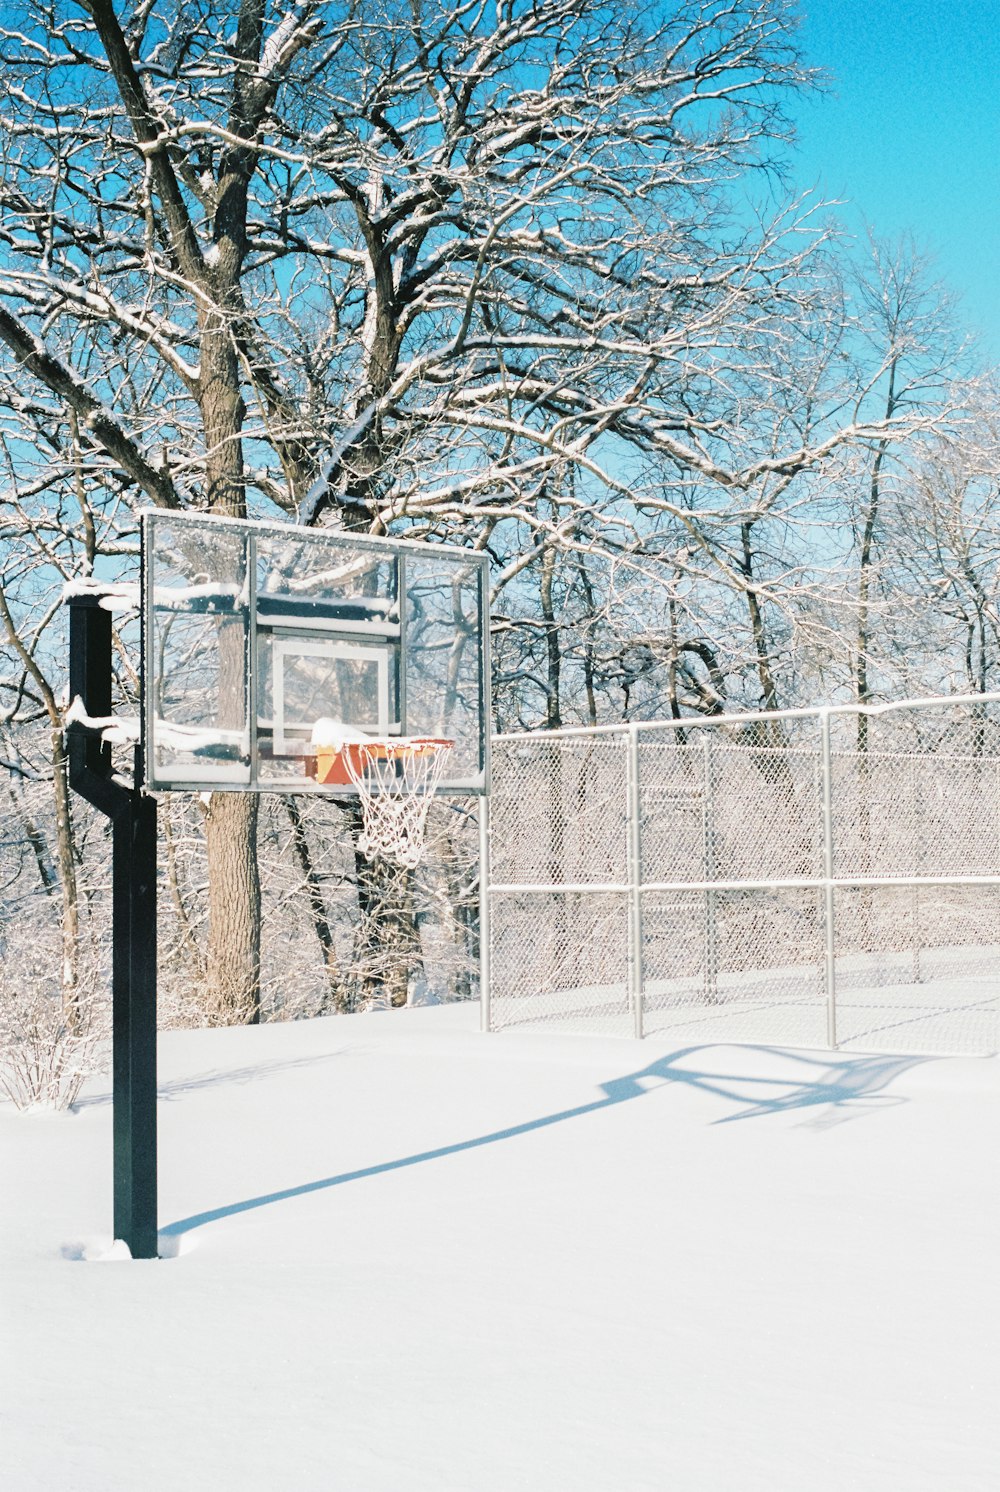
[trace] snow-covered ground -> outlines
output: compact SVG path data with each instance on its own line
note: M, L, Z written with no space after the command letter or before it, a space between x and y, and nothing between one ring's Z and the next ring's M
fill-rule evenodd
M475 1007L450 1006L247 1029L168 1033L161 1038L161 1221L165 1260L110 1263L110 1098L97 1083L73 1115L19 1115L0 1104L0 1485L12 1492L327 1492L931 1492L994 1492L1000 1485L1000 1187L1000 1064L994 1059L860 1056L542 1034L480 1035Z
M914 979L912 954L900 950L840 957L837 963L835 1019L838 1048L925 1055L995 1055L1000 1047L1000 947L956 947L923 952L919 980ZM706 999L702 975L672 980L645 979L643 987L643 1032L677 1044L751 1042L821 1048L828 1045L828 1003L820 965L811 963L719 974L712 1000ZM527 1026L608 1035L629 1035L634 1029L627 982L561 986L549 977L528 990L493 989L491 1026L496 1030Z

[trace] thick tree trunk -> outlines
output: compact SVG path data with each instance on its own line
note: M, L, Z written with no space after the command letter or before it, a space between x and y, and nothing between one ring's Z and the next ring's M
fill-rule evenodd
M261 913L257 839L258 805L256 795L212 793L205 819L209 885L209 944L206 964L207 1000L212 1017L221 1021L256 1023L260 1020L260 969ZM223 309L207 314L202 325L200 407L206 439L206 495L212 511L222 516L245 517L244 468L241 433L245 412L236 347ZM243 725L245 712L242 647L227 647L227 636L220 635L220 722Z
M260 1018L260 951L261 931L259 870L257 856L258 799L255 794L213 793L210 799L205 818L209 892L209 943L206 972L210 1015L221 1023L257 1023Z
M216 792L210 796L205 822L209 886L209 943L206 962L207 1003L214 1018L255 1023L259 1020L261 918L260 887L257 854L258 799L256 794ZM226 628L219 637L220 661L219 724L243 729L245 715L242 631Z

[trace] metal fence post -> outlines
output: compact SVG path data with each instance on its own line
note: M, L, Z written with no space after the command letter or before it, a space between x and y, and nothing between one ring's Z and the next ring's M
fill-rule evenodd
M922 875L924 866L924 839L921 820L922 798L919 773L918 758L911 760L911 776L913 791L913 800L912 809L915 829L916 851L914 858L914 867L917 878ZM922 979L921 968L921 905L919 885L914 885L911 894L911 917L913 926L912 965L914 983L920 983Z
M835 910L833 808L832 759L829 709L825 708L820 711L822 778L823 864L825 907L825 981L827 1001L827 1028L828 1044L831 1049L837 1048L836 977L834 916Z
M705 731L702 735L703 775L702 801L704 876L706 882L714 881L717 873L714 814L714 797L712 789L712 759L709 733ZM705 991L707 1003L716 1003L718 998L718 942L716 893L710 890L705 892Z
M641 884L642 880L641 807L638 733L635 725L629 725L626 738L627 754L627 845L629 900L628 978L629 1002L633 1018L634 1037L642 1039L643 1034L643 997L644 975L642 898Z
M491 1031L491 932L490 899L490 820L489 797L486 793L480 795L478 802L479 855L479 973L481 1016L481 1029L485 1032Z

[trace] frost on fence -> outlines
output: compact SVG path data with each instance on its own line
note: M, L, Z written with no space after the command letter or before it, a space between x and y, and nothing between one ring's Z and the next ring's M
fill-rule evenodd
M726 723L700 721L495 740L494 753L491 1023L496 1026L555 1023L581 1030L656 1033L684 1042L743 1040L897 1050L992 1051L998 1047L997 969L1000 965L1000 721L997 704L910 706L879 715L832 712L826 744L820 713ZM954 877L983 877L986 884L954 884Z
M998 1045L998 974L1000 955L1000 886L952 886L927 883L909 888L838 888L835 899L837 1028L841 1045L873 1049L984 1053L995 1051Z
M826 1040L827 1018L823 982L824 910L816 891L771 890L710 892L644 893L642 905L644 969L643 994L643 1032L675 1037L679 1041L750 1041L819 1047Z
M493 824L492 879L499 883L623 882L627 874L627 759L618 736L598 735L581 737L545 735L531 739L499 737L492 767L491 819Z
M783 879L821 874L820 759L818 735L812 730L812 739L800 729L783 745L774 744L771 732L756 741L745 733L724 734L719 728L644 730L637 738L640 785L642 863L643 881L747 881Z
M491 815L493 827L491 880L497 884L573 886L623 883L627 876L627 761L618 738L596 734L592 737L551 737L501 742L493 761ZM626 892L516 890L508 894L500 890L492 898L491 921L498 1023L553 1018L589 1030L629 1035L632 1027L625 971L629 956L629 906Z
M631 1035L632 1029L626 973L629 951L628 901L622 894L586 892L518 893L498 892L492 905L492 967L494 971L494 1026L553 1020L577 1029L605 1034Z

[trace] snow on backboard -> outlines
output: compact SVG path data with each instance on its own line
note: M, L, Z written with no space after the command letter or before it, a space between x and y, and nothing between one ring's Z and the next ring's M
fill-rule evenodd
M483 793L488 790L488 576L485 556L447 546L155 510L141 514L143 587L143 730L146 786L152 790L332 790L316 783L314 731L317 721L336 721L373 737L431 736L455 741L442 791Z

